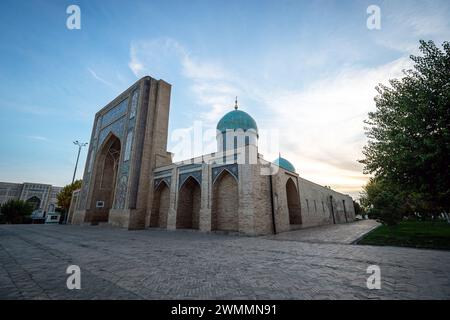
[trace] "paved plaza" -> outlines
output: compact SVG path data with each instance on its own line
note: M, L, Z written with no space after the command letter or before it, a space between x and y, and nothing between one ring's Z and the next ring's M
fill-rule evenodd
M340 243L339 238L332 244L320 238L321 228L299 230L310 234L305 241L298 236L297 241L287 234L274 239L267 237L244 237L183 231L144 230L132 231L104 226L34 225L1 225L0 230L0 299L7 299L416 299L450 299L450 252L407 248L363 246ZM81 269L81 290L69 290L66 286L66 268L70 265L78 265ZM381 290L370 290L366 288L367 266L376 264L381 267ZM347 225L346 236L355 228L354 235L358 236L362 226L358 223ZM325 238L334 233L331 229L325 228L323 234Z
M381 224L373 220L363 220L350 223L331 225L325 225L318 227L307 228L294 231L279 233L275 235L266 236L267 239L270 239L286 241L295 241L317 243L351 244L355 242L372 230L381 225Z

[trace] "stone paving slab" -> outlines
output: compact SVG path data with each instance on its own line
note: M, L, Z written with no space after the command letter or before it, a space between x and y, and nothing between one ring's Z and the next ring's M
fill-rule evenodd
M130 231L110 227L57 225L2 225L0 229L0 299L450 299L450 252L407 248L363 246L331 243L320 243L274 240L261 237L244 237L188 232L153 230ZM374 264L381 266L382 290L370 290L366 288L367 267ZM81 269L81 290L68 290L66 286L66 267L76 263Z
M373 220L361 220L350 223L331 225L327 225L302 229L293 231L280 233L275 235L266 236L267 239L289 241L311 242L316 243L328 243L351 244L358 240L372 230L381 225L380 223Z

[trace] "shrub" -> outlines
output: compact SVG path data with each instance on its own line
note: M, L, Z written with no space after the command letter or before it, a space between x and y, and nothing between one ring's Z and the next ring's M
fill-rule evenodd
M30 223L31 221L30 217L34 208L28 203L22 200L11 199L2 205L0 209L5 223L15 224L26 223Z

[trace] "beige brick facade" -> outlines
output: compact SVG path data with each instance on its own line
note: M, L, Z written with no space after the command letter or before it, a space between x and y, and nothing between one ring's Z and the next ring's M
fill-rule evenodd
M234 177L225 169L215 180L213 186L212 208L211 213L211 230L226 231L239 231L239 196L238 183Z
M180 229L193 229L202 232L220 231L252 235L272 234L317 225L349 222L355 220L352 198L301 178L293 170L289 171L263 160L257 151L257 129L251 131L251 135L247 138L244 130L236 130L233 137L240 143L232 143L218 132L218 146L224 146L220 153L211 154L173 164L167 147L170 96L171 86L163 81L145 76L96 114L82 187L78 194L71 221L75 224L108 222L113 225L134 229L154 227L171 230Z
M150 227L154 227L165 228L167 227L167 222L169 207L170 193L170 189L164 181L159 184L155 190L154 195L153 202L153 206L152 210L153 214L150 221Z

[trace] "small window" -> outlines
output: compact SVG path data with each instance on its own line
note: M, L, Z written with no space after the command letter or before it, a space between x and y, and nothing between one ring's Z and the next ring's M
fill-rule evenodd
M97 201L96 203L96 207L99 208L103 208L104 206L104 201Z
M309 200L307 199L306 198L307 210L309 213Z

